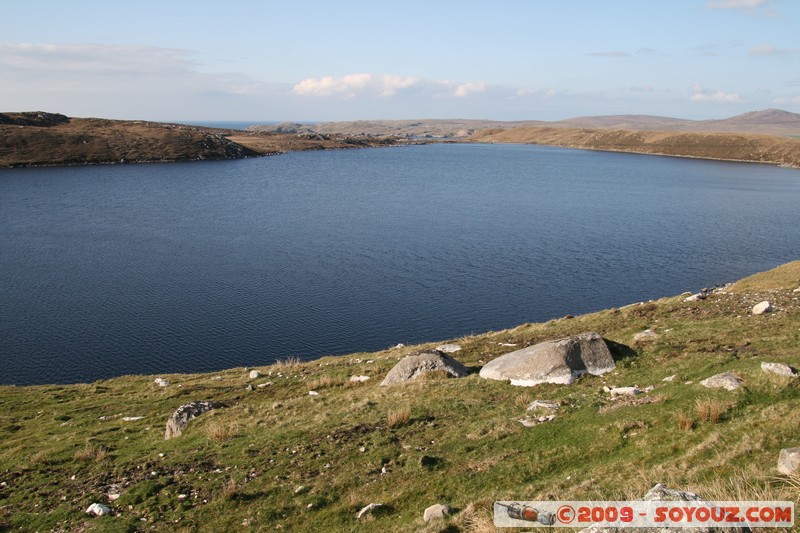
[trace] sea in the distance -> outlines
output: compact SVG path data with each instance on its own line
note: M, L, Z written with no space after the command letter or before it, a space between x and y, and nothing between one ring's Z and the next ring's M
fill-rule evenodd
M296 153L281 156L231 161L0 170L0 384L80 383L119 375L212 371L237 366L261 366L293 355L306 360L326 355L378 350L400 343L435 341L613 307L724 283L800 257L800 171L769 166L517 145L442 144L394 148Z

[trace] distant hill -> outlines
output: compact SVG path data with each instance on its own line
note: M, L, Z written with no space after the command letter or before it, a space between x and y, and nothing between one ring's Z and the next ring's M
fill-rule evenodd
M716 132L727 132L789 136L800 136L800 114L774 109L750 112L720 120L692 120L646 115L623 115L585 116L550 122L533 120L525 121L505 121L456 119L382 120L339 122L325 122L314 124L304 124L286 123L275 125L253 126L247 129L255 131L334 133L352 135L448 138L465 138L480 130L491 129L506 129L522 127L592 128L649 131Z

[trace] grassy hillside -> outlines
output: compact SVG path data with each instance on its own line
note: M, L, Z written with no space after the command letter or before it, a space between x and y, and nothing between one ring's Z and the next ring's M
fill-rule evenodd
M669 131L643 131L545 127L538 128L489 129L476 132L470 139L478 142L517 143L537 144L586 149L640 153L723 160L768 163L796 167L800 167L800 139L765 135L734 133L693 133Z
M454 340L465 348L455 358L475 368L496 356L537 342L586 331L598 331L610 342L618 369L602 377L584 376L573 384L521 388L471 375L457 380L436 376L399 386L377 386L400 357L426 346L395 347L384 352L327 358L307 363L286 361L259 369L264 376L252 380L243 368L208 374L166 375L169 387L159 387L152 376L129 376L80 385L0 387L0 529L80 531L228 531L232 530L345 531L491 531L491 504L496 499L599 499L639 497L657 482L717 499L800 499L800 478L779 477L775 467L780 448L800 446L800 380L765 375L759 367L762 360L800 366L800 292L800 262L794 262L692 303L680 296ZM164 426L168 417L178 406L194 400L214 400L228 405L192 420L180 438L164 441ZM519 423L535 398L561 403L555 420L528 428ZM740 391L708 390L697 383L722 371L733 371L745 381ZM435 503L449 504L458 512L445 522L424 524L422 510ZM614 399L601 389L605 385L655 387L637 398ZM92 519L83 512L93 501L108 504L113 515ZM766 298L773 303L774 312L752 317L751 306ZM385 504L378 513L356 520L357 511L370 502ZM634 343L633 336L649 327L659 337ZM353 375L372 378L362 383L350 383ZM107 493L119 491L119 498L110 502Z
M89 118L71 118L54 113L32 112L28 113L0 113L0 167L72 165L220 159L234 159L302 150L334 149L384 145L392 142L382 139L352 139L342 136L304 135L249 132L141 121L126 121Z

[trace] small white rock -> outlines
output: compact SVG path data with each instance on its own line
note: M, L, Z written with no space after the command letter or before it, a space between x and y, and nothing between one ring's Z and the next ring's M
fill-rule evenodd
M371 503L364 507L357 513L356 518L359 519L366 514L369 514L373 512L378 508L382 507L382 504L375 503Z
M677 375L672 375L662 379L663 382L674 382L677 377Z
M319 393L316 391L312 390L311 392L310 390L308 394L311 396L319 396Z
M161 378L155 378L154 383L160 387L165 387L169 386L169 382L165 379Z
M762 301L754 306L752 309L752 315L761 315L772 311L772 304L768 301Z
M249 373L249 378L252 379L256 379L260 377L261 377L261 373L257 370L251 370Z
M125 416L127 417L122 417L122 420L127 422L131 421L135 421L139 420L144 419L144 416Z
M93 515L98 517L106 515L110 513L110 508L102 504L97 503L93 503L86 509L85 513L88 514Z
M609 387L603 387L604 391L614 396L634 396L638 395L642 393L642 391L635 387L630 386L626 387L617 387L613 388Z
M178 500L181 501L182 501L188 498L189 497L185 494L178 494L177 497Z
M461 346L457 344L447 343L448 344L443 344L436 347L436 350L446 353L454 353L462 350Z
M535 400L529 404L527 408L528 411L539 409L544 409L555 410L559 408L559 404L554 402L543 400Z
M371 378L368 376L360 375L358 376L354 375L349 378L350 383L351 382L363 382L368 380Z

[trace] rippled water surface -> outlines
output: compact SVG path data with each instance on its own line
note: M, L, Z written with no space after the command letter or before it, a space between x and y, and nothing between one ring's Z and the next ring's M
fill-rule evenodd
M798 258L800 247L800 171L767 166L511 145L431 145L399 148L301 153L240 161L0 170L0 383L25 384L88 381L121 374L211 371L233 366L262 365L290 356L311 357L381 349L399 343L439 340L620 305L721 283Z

